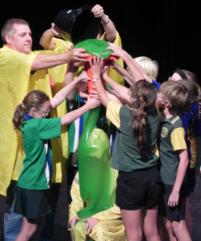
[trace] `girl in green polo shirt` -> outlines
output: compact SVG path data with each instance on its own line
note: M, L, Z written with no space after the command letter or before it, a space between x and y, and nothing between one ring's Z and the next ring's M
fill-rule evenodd
M133 87L130 91L129 105L124 105L118 101L111 100L104 88L101 78L105 80L109 77L103 72L103 63L101 59L96 58L91 61L91 69L98 94L102 103L106 108L106 116L117 128L117 132L112 157L112 167L118 170L116 197L116 204L121 208L121 214L125 228L128 240L142 240L142 232L143 230L147 240L151 240L160 241L157 226L157 208L159 204L161 187L159 173L157 166L158 158L156 151L157 136L158 130L159 120L155 104L157 93L157 89L150 83L145 80L141 80L133 84ZM142 218L144 218L144 230L142 227ZM145 216L144 214L142 210L145 210Z
M83 77L83 76L76 78L68 85L58 92L52 100L43 92L38 90L31 91L26 95L21 104L17 106L14 114L13 121L14 127L22 132L24 152L25 152L25 157L23 163L23 167L17 184L16 201L14 210L23 216L23 222L21 231L17 237L16 241L29 241L32 237L36 238L42 225L45 216L50 212L49 195L49 188L51 176L49 167L48 148L48 140L60 137L61 133L61 125L67 125L79 117L85 112L98 106L99 102L97 99L89 98L85 105L59 118L47 118L51 110L55 107L59 105L74 88Z

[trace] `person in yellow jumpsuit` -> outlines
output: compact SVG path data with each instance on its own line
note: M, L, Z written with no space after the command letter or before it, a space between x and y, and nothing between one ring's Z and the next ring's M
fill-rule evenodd
M0 195L6 196L8 188L12 186L13 182L17 180L22 166L23 153L20 135L14 129L12 123L12 117L15 107L21 102L23 98L30 90L35 89L41 90L51 97L52 93L51 93L49 76L47 70L47 68L73 61L84 61L87 56L82 49L74 49L68 52L64 52L60 54L53 54L43 51L32 51L32 41L31 30L27 21L15 18L7 20L7 21L2 28L1 34L4 45L0 50L0 81L1 89L0 102L2 103L0 106L0 154L1 158L0 165ZM61 165L62 155L60 155L53 166L54 171L53 178L53 182L60 182L62 177ZM9 228L9 224L5 226L5 231ZM11 196L9 196L7 200L9 200Z
M120 210L115 204L110 208L103 211L97 213L88 218L84 219L80 219L77 213L85 206L80 195L79 180L79 176L77 173L72 184L71 191L72 203L71 201L69 216L69 228L71 231L72 241L83 241L87 240L88 241L92 240L99 241L126 241L125 229L124 228L121 217ZM113 177L113 181L115 182L117 174L113 169L112 173ZM99 190L100 193L103 190Z

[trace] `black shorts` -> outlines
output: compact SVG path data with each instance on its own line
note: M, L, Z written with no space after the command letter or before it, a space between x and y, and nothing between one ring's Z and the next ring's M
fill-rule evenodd
M28 219L37 219L41 218L45 216L51 212L50 203L50 191L48 190L31 190L19 187L17 187L15 203L14 210L14 212L20 214Z
M179 201L178 205L174 207L170 207L167 205L169 197L172 191L173 187L173 185L169 185L163 184L163 193L160 205L159 212L160 216L166 217L168 220L173 221L180 221L185 219L185 208L186 190L186 185L183 185L180 191L180 194Z
M121 172L120 170L117 180L116 198L116 202L117 206L121 209L130 210L136 210L144 208L147 209L151 209L156 207L159 205L161 193L161 184L159 172L157 167L148 168L140 170L136 170L129 172Z

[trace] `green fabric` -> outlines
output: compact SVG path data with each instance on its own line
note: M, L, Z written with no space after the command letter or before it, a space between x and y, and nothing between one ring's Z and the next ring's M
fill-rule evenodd
M152 167L156 165L158 160L158 156L156 154L157 135L158 131L159 121L158 115L156 109L151 109L147 115L148 131L147 138L147 142L142 151L143 155L140 152L136 145L133 130L130 124L132 118L130 109L126 106L122 106L120 110L119 116L120 120L120 126L116 136L114 146L112 158L112 167L120 171L130 172L129 171L142 169ZM107 109L107 112L110 111L113 113L116 113L114 111ZM111 120L112 122L112 117Z
M46 141L60 136L61 132L61 118L52 118L48 119L42 118L35 118L24 122L22 129L23 139L23 143L25 154L25 158L23 162L23 168L18 181L18 186L29 189L36 190L43 190L49 188L49 176L46 176L46 159L47 151L45 145L46 145Z
M182 122L180 118L177 116L165 120L162 125L161 127L160 136L160 143L159 147L160 153L160 163L161 161L160 171L162 182L168 185L174 185L176 177L179 161L179 157L178 153L173 150L173 146L171 142L171 135L176 128L183 128Z
M86 49L84 50L92 55L94 55L100 57L104 59L107 59L112 53L112 51L107 49L108 47L108 42L104 41L105 40L92 39L88 39L83 41L82 41L78 43L73 47L77 48L81 48Z
M100 107L90 111L89 116L86 122L82 136L81 136L78 148L78 164L79 172L80 188L80 192L82 199L85 204L84 208L77 213L80 218L86 218L91 216L99 212L109 208L113 206L115 198L114 192L114 188L115 184L113 178L113 171L110 166L110 161L111 157L110 152L110 146L109 139L105 132L101 129L96 128L96 123L99 117Z
M68 125L68 138L69 150L69 154L70 154L74 153L74 149L75 135L75 121L74 121ZM76 92L72 105L73 105L71 109L69 101L67 101L67 108L68 112L75 110L82 106L82 97L81 99L77 93ZM89 112L87 111L82 115L83 121L83 126L84 126L86 121L88 117ZM81 117L78 118L81 119ZM80 125L79 128L81 128ZM81 126L81 123L80 124ZM79 131L80 133L80 130Z

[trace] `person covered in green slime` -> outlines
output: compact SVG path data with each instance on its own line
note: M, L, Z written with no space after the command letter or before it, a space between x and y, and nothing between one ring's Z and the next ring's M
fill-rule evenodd
M69 225L72 231L72 237L74 241L90 240L103 241L125 241L126 239L119 208L115 204L116 171L110 167L111 154L110 147L110 142L108 136L103 129L97 128L97 123L100 116L100 107L89 112L88 117L84 125L84 129L79 142L78 149L78 174L76 175L72 185L71 192L72 202L70 206ZM106 63L111 57L111 51L107 51L108 43L102 40L89 39L81 42L76 45L76 47L83 48L92 55L104 57ZM85 69L87 72L89 78L88 82L89 94L94 92L93 81L93 77L90 73L90 69L86 65Z

